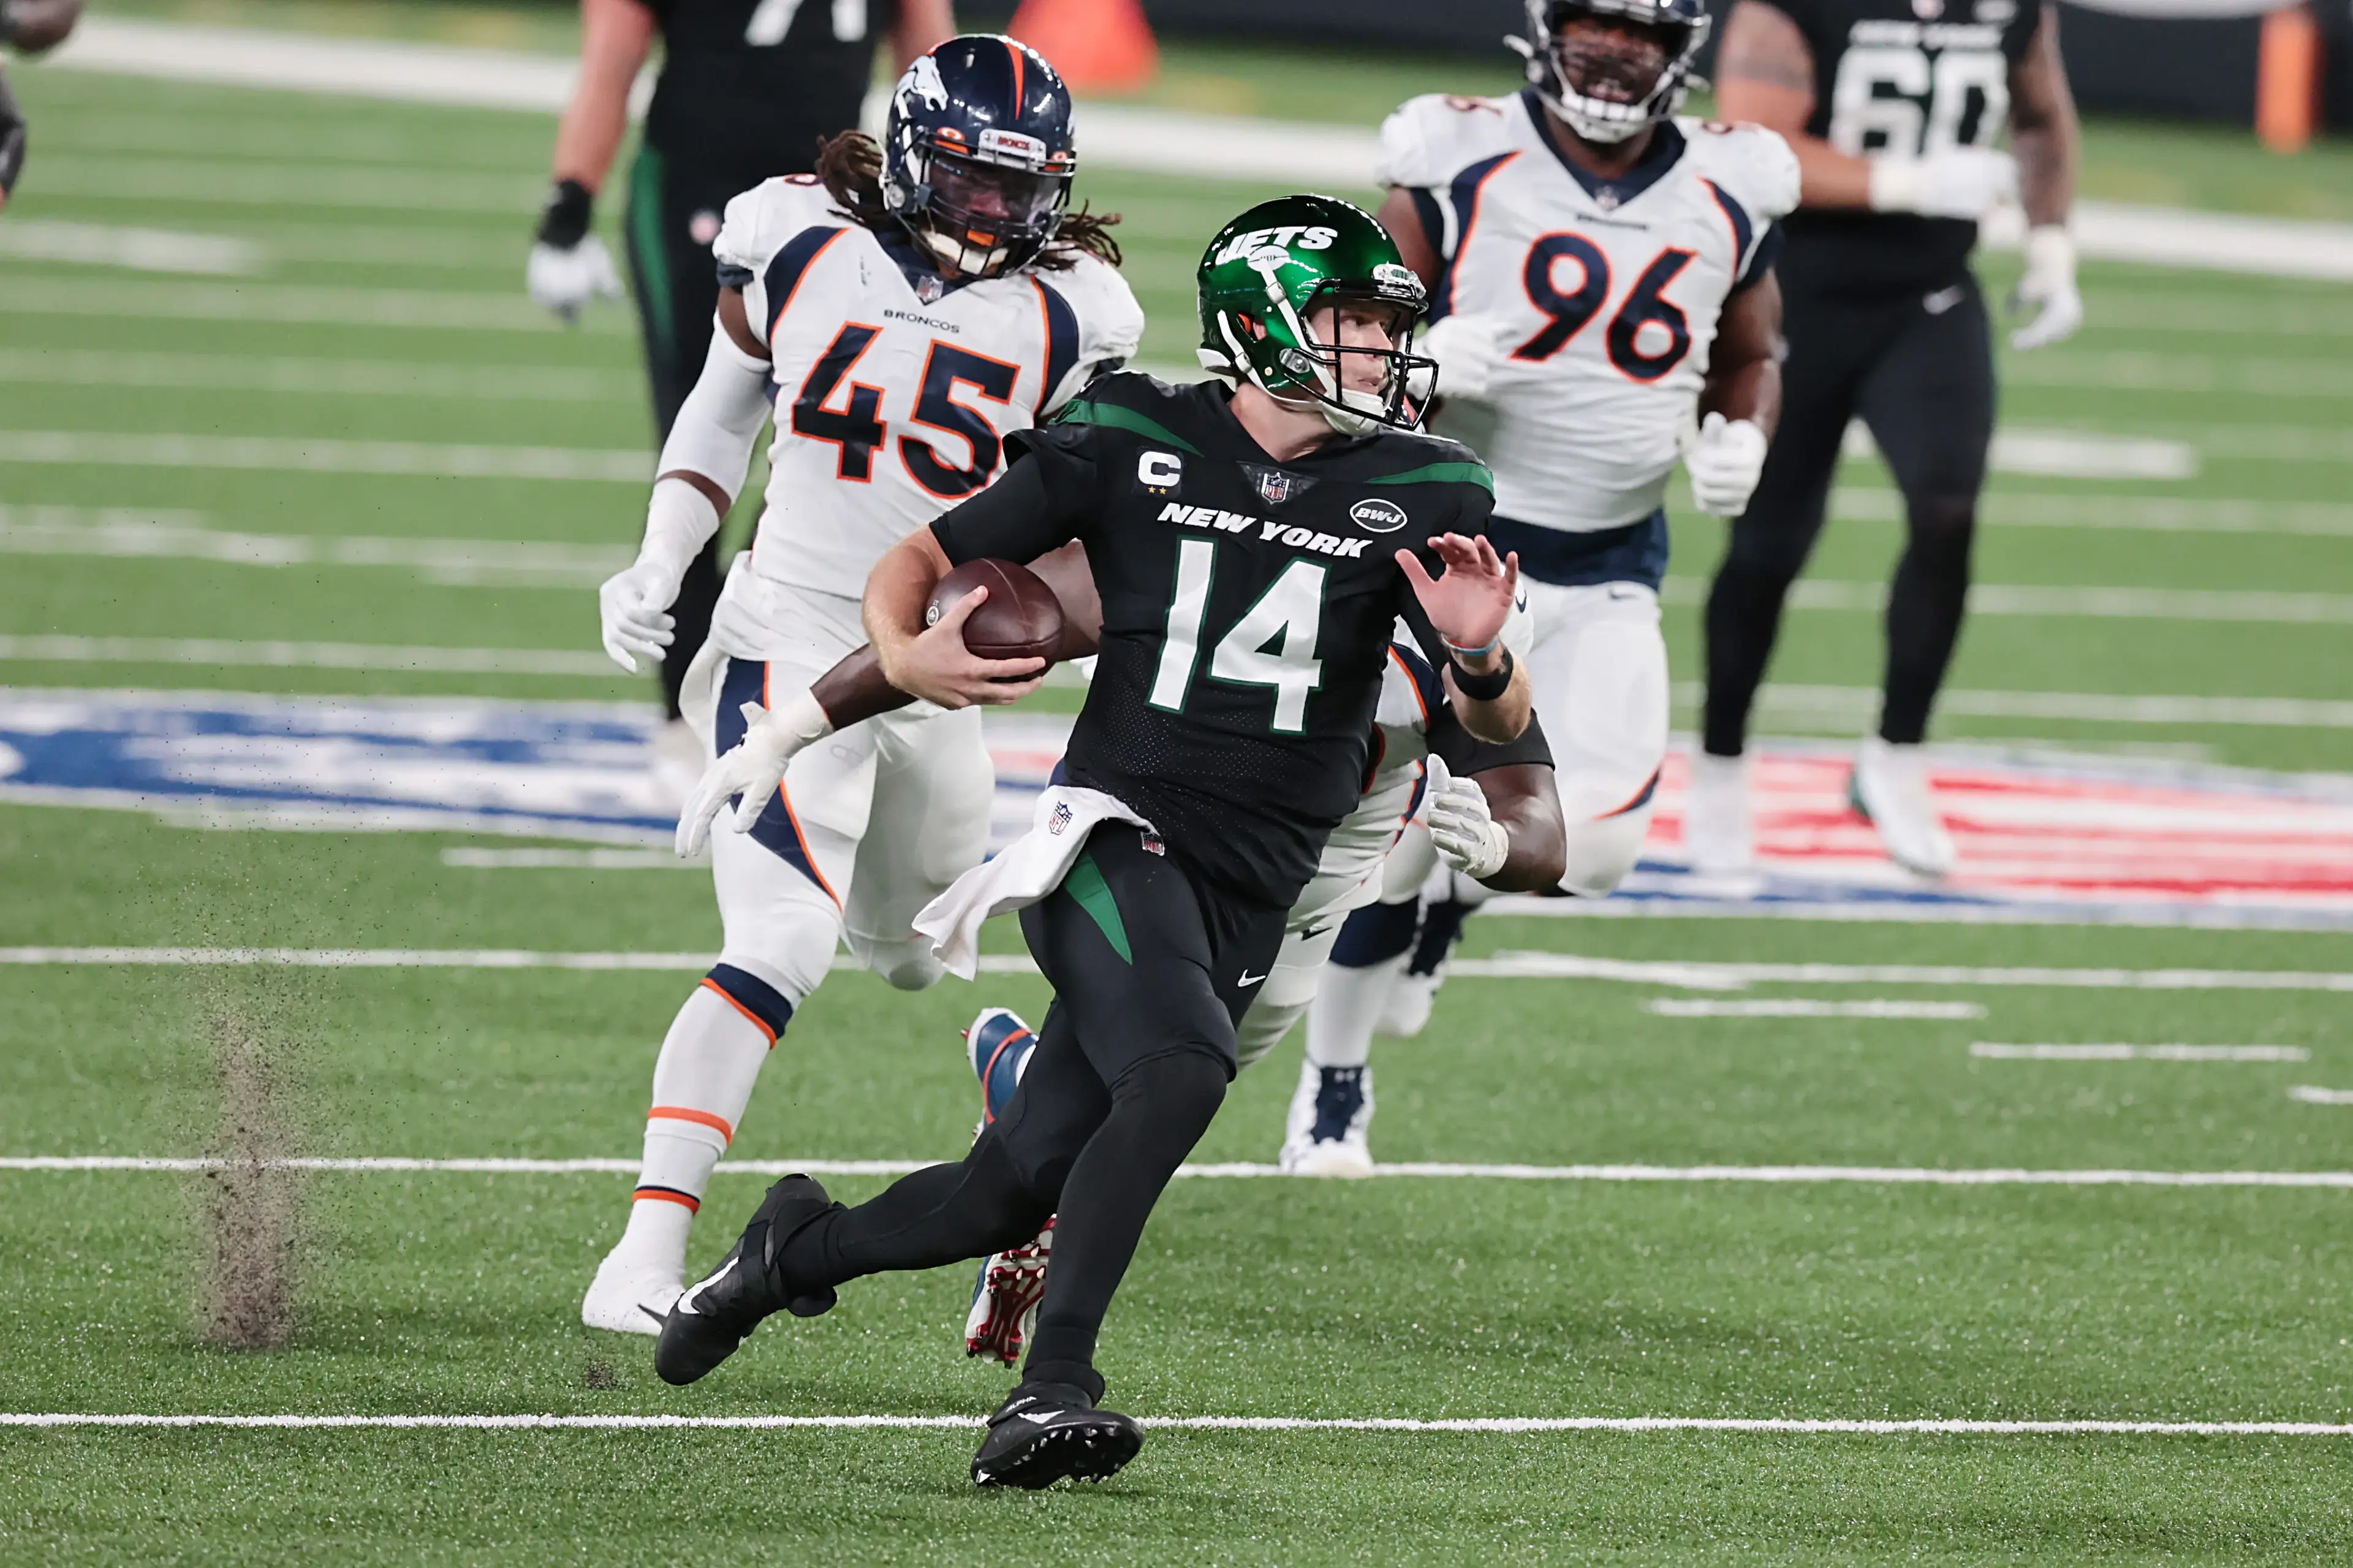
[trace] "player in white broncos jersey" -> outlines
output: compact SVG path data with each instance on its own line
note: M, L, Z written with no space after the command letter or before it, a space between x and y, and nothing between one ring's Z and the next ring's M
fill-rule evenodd
M1433 292L1426 353L1439 361L1438 396L1491 409L1493 434L1473 440L1497 478L1492 540L1519 553L1536 623L1531 676L1555 756L1569 828L1567 889L1606 895L1633 867L1646 831L1667 733L1670 689L1656 595L1669 553L1663 499L1680 455L1704 510L1736 515L1756 481L1778 405L1779 292L1771 274L1779 219L1798 200L1799 165L1783 139L1767 131L1675 117L1692 58L1708 29L1703 0L1528 0L1529 89L1500 100L1427 97L1408 101L1383 126L1380 179L1391 191L1379 216Z
M753 549L734 561L703 651L690 668L681 706L713 758L736 747L752 721L865 642L859 604L871 566L895 543L997 476L1004 436L1041 422L1095 374L1134 353L1144 322L1101 221L1065 211L1073 157L1068 90L1043 58L1011 39L965 36L918 59L894 92L884 148L853 135L828 143L816 175L771 180L732 201L714 247L723 290L710 360L664 447L639 560L602 590L606 646L625 666L662 654L681 573L720 525L773 405L772 475ZM711 848L725 939L720 962L678 1012L658 1058L640 1178L626 1234L600 1268L582 1309L589 1326L653 1334L680 1292L688 1228L712 1168L735 1131L763 1060L846 939L856 959L902 989L929 985L942 970L910 926L914 913L984 856L994 776L977 710L945 711L923 703L801 752L748 833L718 835ZM768 723L817 722L787 702Z

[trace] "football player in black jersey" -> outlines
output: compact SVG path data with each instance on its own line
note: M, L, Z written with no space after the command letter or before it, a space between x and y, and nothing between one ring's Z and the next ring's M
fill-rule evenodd
M554 179L527 269L531 297L570 321L593 299L621 292L610 255L592 229L593 206L626 134L629 92L659 32L665 54L629 181L626 234L659 446L705 365L719 293L711 247L730 198L775 175L811 173L821 140L857 127L871 76L876 35L890 33L899 70L954 34L950 0L582 0L582 67L578 86L557 130ZM701 771L701 749L679 721L679 685L704 638L720 587L716 539L687 571L672 610L676 638L660 665L665 700L684 786Z
M26 53L39 53L58 45L71 32L82 11L81 0L0 0L0 43ZM0 73L0 209L5 207L23 170L28 143L28 128L23 113L7 85L4 73Z
M933 907L1022 908L1022 933L1057 994L1020 1090L963 1161L914 1173L858 1209L843 1209L805 1175L776 1183L721 1268L682 1294L660 1336L656 1370L673 1384L701 1378L772 1312L822 1313L850 1279L980 1257L1027 1241L1059 1211L1055 1259L1021 1384L994 1416L972 1473L976 1483L1031 1486L1111 1474L1141 1445L1141 1427L1099 1405L1096 1333L1161 1190L1210 1122L1236 1066L1236 1021L1271 967L1289 910L1361 787L1389 638L1400 616L1445 677L1459 718L1475 737L1509 742L1528 722L1527 682L1500 642L1517 573L1478 534L1492 506L1491 477L1462 447L1414 433L1406 379L1430 366L1406 351L1425 292L1369 214L1328 197L1291 197L1250 209L1213 239L1199 269L1203 363L1231 381L1174 388L1134 374L1101 378L1053 426L1008 438L1018 457L1002 479L897 545L869 579L865 619L890 684L950 707L1004 698L997 679L1033 677L1043 661L977 659L951 618L925 630L925 601L954 563L987 557L1028 561L1079 540L1102 606L1101 664L1036 827Z
M1922 875L1947 872L1954 859L1918 751L1962 621L1977 503L1993 427L1995 390L1989 321L1969 260L1979 218L2016 189L2029 221L2026 269L2013 303L2033 313L2010 340L2023 350L2064 339L2083 319L2068 225L2079 152L2075 115L2059 49L2057 6L2043 0L1736 0L1726 19L1715 75L1721 117L1757 121L1785 135L1802 164L1801 208L1788 217L1779 269L1788 342L1780 426L1746 512L1736 521L1705 610L1708 679L1702 755L1694 762L1685 841L1702 869L1736 870L1751 859L1743 752L1750 707L1772 647L1784 597L1818 534L1850 418L1867 424L1904 496L1908 541L1889 595L1883 705L1877 731L1862 742L1850 794L1897 862ZM2010 151L1994 148L2007 123Z

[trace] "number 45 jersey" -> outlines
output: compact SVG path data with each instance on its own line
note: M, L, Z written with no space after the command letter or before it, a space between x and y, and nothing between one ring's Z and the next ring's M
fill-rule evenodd
M1148 819L1172 851L1221 889L1265 906L1288 910L1310 878L1333 828L1356 807L1364 786L1395 621L1401 616L1434 665L1447 656L1394 555L1411 549L1434 577L1442 570L1429 541L1441 533L1482 534L1491 508L1488 471L1456 442L1392 430L1338 439L1278 465L1234 418L1223 383L1174 386L1126 373L1095 382L1053 425L1018 438L1025 454L998 487L939 519L933 530L951 563L992 556L1029 561L1073 539L1082 542L1103 609L1100 661L1062 765L1069 782L1109 793Z
M730 609L758 609L763 580L857 599L876 560L907 533L986 486L1003 469L1005 437L1047 418L1094 374L1130 357L1141 340L1144 314L1119 272L1090 254L1074 253L1067 268L1029 268L994 279L947 285L901 235L866 229L845 216L813 176L774 178L731 201L714 249L723 282L742 290L750 326L770 347L775 421L769 480L748 571L739 564L729 584ZM743 657L762 657L765 649L730 648Z
M1772 267L1778 221L1797 204L1799 174L1795 156L1779 135L1754 125L1723 126L1683 118L1660 123L1644 158L1622 178L1606 183L1567 162L1546 132L1544 108L1532 90L1495 100L1430 96L1409 100L1384 123L1379 183L1409 190L1444 265L1430 308L1432 321L1452 314L1495 323L1503 356L1490 384L1497 426L1483 451L1496 476L1495 512L1520 521L1580 533L1643 521L1661 507L1684 425L1693 419L1725 300Z

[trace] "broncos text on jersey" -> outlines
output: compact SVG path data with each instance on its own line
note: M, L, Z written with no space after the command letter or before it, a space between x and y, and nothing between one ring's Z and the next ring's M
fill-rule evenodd
M1498 516L1578 533L1626 526L1647 519L1661 506L1683 426L1694 417L1724 301L1771 267L1773 226L1798 203L1798 162L1783 138L1760 127L1676 119L1658 125L1651 148L1626 176L1607 183L1568 163L1548 135L1533 89L1498 99L1428 96L1408 101L1383 124L1380 183L1409 190L1444 264L1430 313L1493 321L1503 353L1489 390L1498 425L1484 452L1495 473Z
M772 179L731 201L714 248L723 281L742 289L748 321L770 348L776 415L770 478L750 563L753 576L853 599L861 595L872 564L904 535L987 485L1003 469L1005 437L1048 418L1093 375L1131 357L1142 339L1143 311L1117 269L1085 253L1065 270L1025 269L993 279L947 285L906 244L849 221L813 176Z

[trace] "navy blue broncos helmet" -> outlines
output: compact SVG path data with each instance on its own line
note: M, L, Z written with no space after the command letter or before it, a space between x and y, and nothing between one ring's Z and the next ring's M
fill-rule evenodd
M1616 143L1677 112L1687 89L1692 66L1711 28L1704 0L1525 0L1527 37L1504 40L1525 58L1529 80L1542 101L1585 140ZM1608 31L1564 38L1563 30L1582 18L1620 26ZM1643 37L1656 50L1637 42L1619 27ZM1664 64L1653 64L1662 49Z
M951 39L914 60L893 91L884 138L883 201L951 279L993 277L1029 262L1051 241L1063 218L1077 163L1072 142L1072 102L1065 83L1043 57L1013 38L969 34Z

